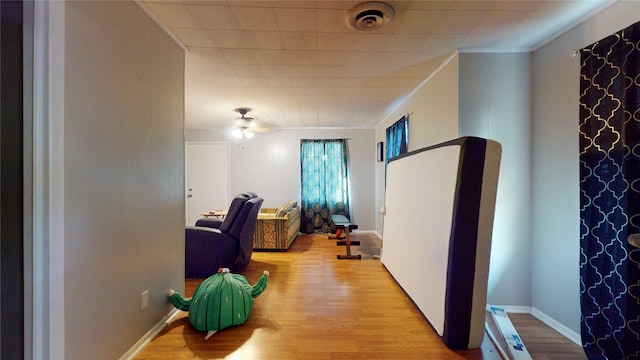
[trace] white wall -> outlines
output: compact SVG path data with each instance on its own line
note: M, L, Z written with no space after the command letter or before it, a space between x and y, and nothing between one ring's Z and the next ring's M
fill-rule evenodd
M56 175L63 179L63 242L51 252L63 251L64 266L62 274L52 273L54 280L63 285L64 309L50 309L64 314L64 324L53 324L55 332L64 332L64 359L115 359L120 357L172 309L166 296L169 289L184 290L184 52L133 2L80 2L64 3L65 35L60 44L65 60L64 80L57 91L64 91L64 107L62 111L64 148L62 173ZM149 290L149 306L141 311L141 292Z
M238 140L231 137L229 131L187 129L186 141L218 141L230 143L230 172L231 196L246 191L253 191L264 198L263 208L279 208L285 201L292 200L300 201L300 139L319 139L350 138L348 142L350 159L351 191L351 198L353 221L359 225L359 231L375 231L374 190L374 176L375 154L374 131L370 129L297 129L278 130L270 132L258 133L251 139Z
M573 50L582 48L630 25L640 20L640 1L621 0L533 53L532 169L532 218L531 247L532 277L532 306L574 332L580 333L579 273L579 153L578 136L579 110L579 83L580 61L579 56L569 57Z
M461 54L444 66L391 115L376 127L376 141L384 141L384 129L405 113L412 113L411 121L410 150L464 135L477 135L495 139L503 144L503 159L497 202L488 297L489 303L510 306L532 306L533 312L575 340L580 331L579 270L578 102L579 57L571 58L570 53L640 20L640 2L623 0L615 3L600 13L531 54ZM384 198L384 167L378 164L376 168L376 207L380 207ZM377 229L382 232L381 217L377 218ZM460 118L460 129L454 122ZM428 114L437 114L436 120Z
M493 305L531 306L530 235L530 159L531 65L530 54L483 54L461 53L459 62L460 80L460 129L459 136L478 136L498 141L502 146L502 154L494 222L489 279L487 294L488 302Z
M521 256L529 253L529 218L530 84L530 57L526 54L460 54L456 53L440 68L391 115L376 126L376 141L383 141L387 127L403 114L410 113L409 151L464 136L479 136L496 140L503 145L503 153L496 205L491 264L488 288L488 303L499 305L530 306L530 269L528 256ZM384 166L377 166L376 171L376 206L381 207L384 198ZM379 215L377 226L381 230L383 219Z
M410 114L409 126L410 130L408 150L410 151L449 140L457 137L459 130L459 95L458 58L457 54L452 54L441 67L436 70L433 75L426 79L421 86L417 88L411 96L394 111L377 125L375 129L375 142L384 142L385 154L387 149L386 138L386 128L406 114ZM382 207L384 200L384 186L385 169L384 162L378 162L375 166L376 189L375 187L376 211ZM383 217L376 213L376 232L383 234Z

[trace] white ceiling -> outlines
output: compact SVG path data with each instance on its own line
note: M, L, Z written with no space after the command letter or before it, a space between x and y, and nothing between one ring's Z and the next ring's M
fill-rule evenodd
M186 49L185 100L186 128L231 128L238 114L233 109L246 106L253 110L246 115L256 118L260 129L296 127L373 128L454 51L507 52L529 52L567 29L589 14L611 3L605 0L553 1L528 0L466 1L385 1L395 9L394 19L385 27L377 31L359 32L351 29L346 22L348 10L364 1L317 1L309 0L287 1L192 1L146 0L139 3Z

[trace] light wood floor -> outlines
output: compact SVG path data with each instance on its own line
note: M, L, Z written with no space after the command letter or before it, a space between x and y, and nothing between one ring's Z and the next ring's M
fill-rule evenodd
M337 260L336 255L345 253L345 247L338 247L324 236L301 235L287 252L254 252L251 263L243 273L252 285L265 269L270 272L269 284L264 293L255 299L253 313L244 325L221 330L208 340L204 340L205 333L196 331L188 322L187 313L181 313L153 340L137 355L136 359L502 359L487 335L480 349L453 351L445 346L424 318L374 255L379 255L380 240L372 234L355 234L353 240L361 240L362 246L352 248L354 254L362 254L362 260ZM185 295L190 297L201 279L185 279ZM553 334L538 335L542 343L561 335ZM554 353L546 354L541 346L541 359L554 358ZM527 347L531 347L525 336L514 322ZM581 351L580 347L567 340L569 348L573 347ZM565 354L567 349L553 350ZM534 323L535 333L540 324Z

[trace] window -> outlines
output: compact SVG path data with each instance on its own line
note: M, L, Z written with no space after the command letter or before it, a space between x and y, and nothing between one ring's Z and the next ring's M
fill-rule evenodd
M350 219L349 200L350 184L348 172L348 148L346 139L335 139L333 140L301 140L300 156L301 160L301 205L302 209L301 220L301 231L308 233L330 233L334 231L335 227L331 219L331 214L340 214Z
M386 129L387 148L386 157L387 162L394 157L407 152L408 145L409 123L408 124L409 117L407 114Z

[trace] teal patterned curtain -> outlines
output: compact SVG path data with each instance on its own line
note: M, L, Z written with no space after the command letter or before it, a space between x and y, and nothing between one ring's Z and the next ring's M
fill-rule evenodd
M628 243L628 235L640 233L640 22L583 49L581 55L580 96L580 124L579 128L580 150L580 240L581 333L584 350L589 359L640 359L640 250Z
M386 185L386 174L388 162L393 158L399 155L406 153L408 150L409 128L409 115L405 115L386 129L386 135L387 145L385 163L385 187Z
M300 154L301 162L301 204L302 208L301 221L301 231L307 233L331 233L335 231L335 226L331 219L331 214L340 214L350 219L349 208L349 188L350 184L348 172L348 148L346 139L338 139L334 140L301 140Z
M386 162L399 155L407 152L408 144L409 124L409 120L408 116L403 116L403 117L390 126L386 130L387 147L386 156Z

